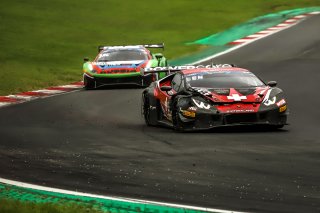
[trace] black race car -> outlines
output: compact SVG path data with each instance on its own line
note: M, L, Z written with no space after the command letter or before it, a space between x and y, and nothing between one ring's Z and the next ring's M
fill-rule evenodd
M287 104L283 91L276 86L277 82L273 81L266 84L251 72L245 69L235 67L232 65L224 64L226 65L168 67L168 68L161 67L145 69L144 72L149 73L166 72L173 73L153 83L143 91L142 98L142 113L147 125L165 125L170 126L179 131L200 130L223 126L248 125L258 125L262 124L277 128L281 128L287 124L287 117L288 113Z

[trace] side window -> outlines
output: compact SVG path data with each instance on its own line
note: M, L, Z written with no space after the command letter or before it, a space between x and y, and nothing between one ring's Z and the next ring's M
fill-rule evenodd
M182 84L182 78L181 74L177 73L174 77L171 83L171 87L172 87L174 91L179 92L181 84Z

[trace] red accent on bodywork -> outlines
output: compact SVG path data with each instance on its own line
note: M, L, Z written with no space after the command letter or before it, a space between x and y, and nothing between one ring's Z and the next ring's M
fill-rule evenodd
M260 104L244 103L230 103L232 104L220 105L215 107L222 113L252 113L257 112L260 106Z
M257 87L254 93L253 94L245 95L242 94L235 89L234 88L230 88L230 91L228 95L220 95L214 92L212 92L212 97L207 97L210 99L214 102L225 103L232 103L236 102L245 103L261 103L263 99L264 96L268 90L268 87ZM245 96L245 99L241 99L241 101L237 101L233 99L229 99L228 96L234 97L232 96L237 95L240 97Z

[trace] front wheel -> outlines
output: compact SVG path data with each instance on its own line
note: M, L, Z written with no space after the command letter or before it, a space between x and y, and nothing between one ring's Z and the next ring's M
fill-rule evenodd
M143 93L142 98L142 114L144 118L145 122L148 126L151 126L150 117L150 105L149 98L148 98L146 93Z
M84 79L84 88L88 90L90 89L94 89L95 87L95 81L92 79L86 76L85 75L83 81Z
M179 109L176 102L173 105L172 116L172 120L173 126L175 131L182 132L184 131L183 123L180 118L179 111Z

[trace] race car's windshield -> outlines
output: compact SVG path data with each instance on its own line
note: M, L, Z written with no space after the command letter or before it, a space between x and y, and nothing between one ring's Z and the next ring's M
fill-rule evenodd
M186 75L186 80L188 84L192 87L215 88L246 88L264 86L266 85L258 78L253 74L250 72L246 72L240 71L242 72L234 71L208 71L204 72L194 73Z
M147 53L143 50L139 50L135 49L136 50L125 49L121 50L117 49L119 50L111 50L103 52L98 56L98 62L118 61L128 61L141 60L145 60L149 57L147 57Z

